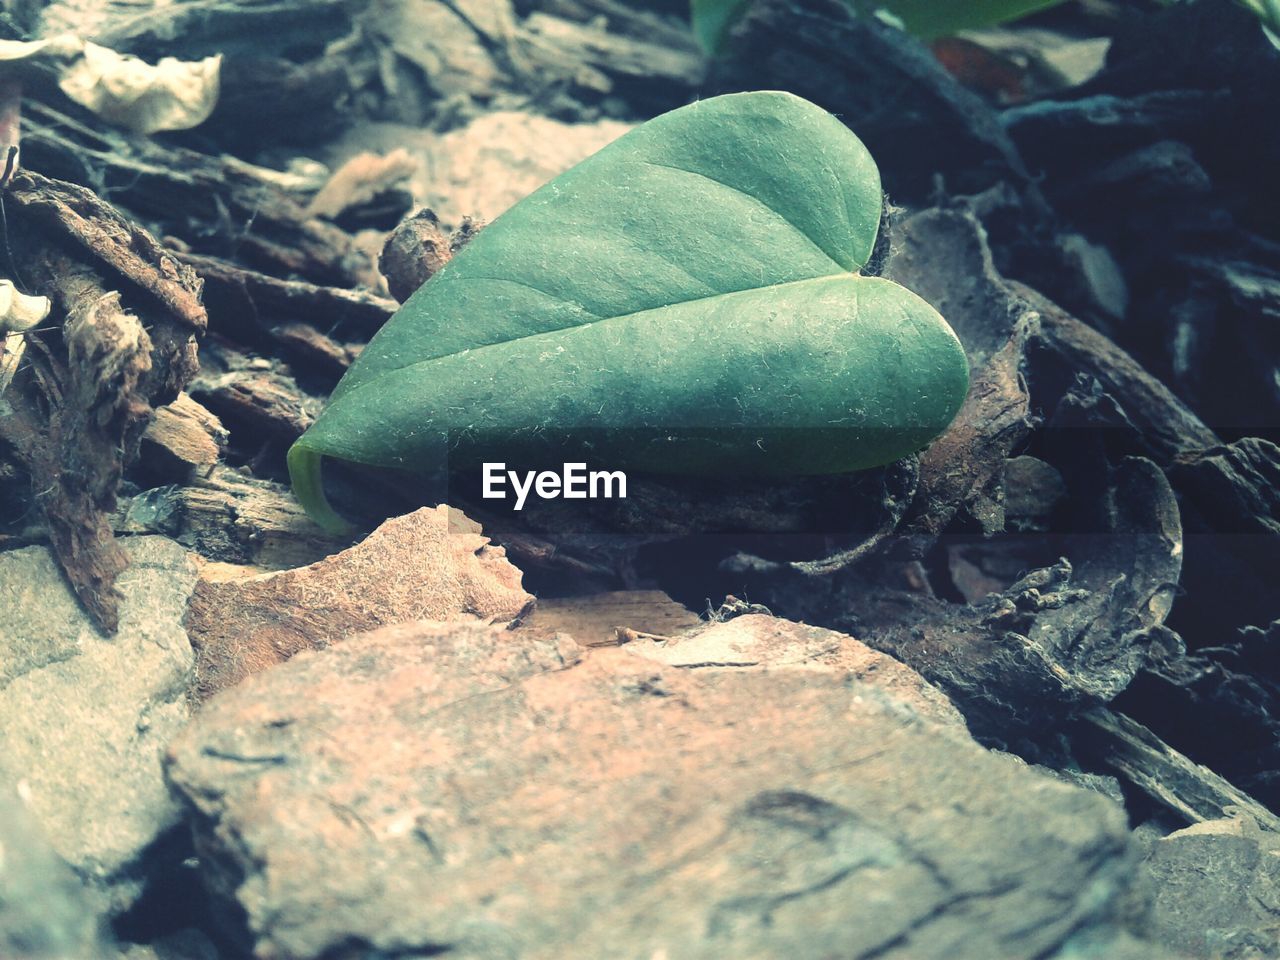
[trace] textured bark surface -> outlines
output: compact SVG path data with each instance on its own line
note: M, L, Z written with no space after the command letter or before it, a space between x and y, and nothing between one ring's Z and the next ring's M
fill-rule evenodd
M345 637L379 626L423 620L511 621L534 601L520 586L521 572L507 562L504 551L481 535L478 526L457 511L442 506L390 520L358 545L305 568L232 579L200 580L184 622L197 653L196 697L202 700L304 650L322 648Z
M212 701L169 753L169 776L197 815L198 842L216 890L246 912L251 945L260 953L315 957L355 941L365 949L421 954L445 947L456 956L673 955L700 957L828 953L849 957L1042 957L1061 947L1082 927L1103 943L1122 937L1125 888L1136 864L1120 810L1097 794L1052 780L975 745L954 721L940 726L916 713L923 682L902 666L899 690L853 679L813 647L796 667L762 665L790 662L805 631L793 625L753 633L751 617L713 627L690 645L750 642L756 665L663 665L623 649L583 652L568 638L530 642L514 632L474 626L392 627L299 657ZM850 638L808 633L821 649L844 643L852 662L889 664Z
M118 596L113 585L128 561L114 541L108 520L124 469L137 457L140 440L156 407L174 400L196 371L196 341L208 320L200 301L201 284L195 273L175 260L146 232L87 190L24 172L17 176L8 195L15 201L14 228L22 238L22 273L51 296L61 328L61 348L43 346L40 332L27 333L29 362L8 387L0 434L18 453L48 524L50 537L66 575L98 625L112 632L118 623Z

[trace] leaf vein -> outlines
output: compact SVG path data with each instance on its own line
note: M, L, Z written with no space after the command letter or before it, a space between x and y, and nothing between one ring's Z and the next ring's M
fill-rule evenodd
M799 237L828 259L842 272L847 272L847 267L837 260L805 231L783 213L756 196L732 184L702 172L671 164L650 160L639 160L643 164L696 176L746 198L765 210L784 223Z
M507 277L500 277L464 274L460 275L442 275L439 280L443 284L452 284L474 280L503 283L510 283L524 287L559 303L571 305L580 309L595 320L605 319L604 316L590 309L580 302L571 298L545 290L530 282Z
M419 366L463 353L474 353L516 342L530 341L562 334L569 330L576 330L611 321L623 321L678 306L685 306L704 301L818 282L827 282L843 278L853 279L861 275L840 268L837 273L820 275L738 290L719 292L709 296L674 302L609 316L591 315L596 318L586 323L558 328L466 348L454 353L415 360L400 366L383 370L370 379L354 385L341 399L344 399L385 378ZM480 277L455 277L448 282L460 282L467 279L488 280L494 278ZM331 401L338 399L331 396Z

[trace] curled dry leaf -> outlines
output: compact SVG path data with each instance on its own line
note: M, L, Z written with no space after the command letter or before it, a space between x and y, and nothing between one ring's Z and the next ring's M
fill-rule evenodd
M1003 592L966 606L912 593L880 590L859 605L855 613L868 624L861 639L916 669L953 699L976 732L1001 738L1053 722L1055 718L1115 698L1150 657L1179 642L1164 626L1181 567L1182 534L1177 502L1163 473L1148 459L1128 458L1115 467L1097 506L1095 533L1066 538L1063 545L1074 559L1031 571Z
M1002 483L1006 460L1032 427L1030 396L1021 371L1027 339L1037 328L1037 315L996 271L981 225L971 211L932 209L913 215L902 224L886 275L914 290L947 316L961 339L972 366L970 388L959 414L939 440L921 456L919 491L903 531L911 538L913 551L923 553L960 512L975 519L988 534L1004 527Z
M85 43L73 34L68 33L33 41L0 40L0 62L51 62L58 59L64 60L77 56L82 50Z
M60 87L67 96L109 122L142 133L188 129L199 125L212 113L218 97L221 56L214 56L190 63L167 57L153 66L133 56L121 54L93 43L85 43L82 57L74 61L61 78Z
M132 55L122 54L69 33L35 41L0 41L0 63L9 63L6 74L23 64L55 70L61 90L72 100L111 123L139 133L189 129L202 123L212 112L219 96L221 55L190 62L167 57L154 66Z

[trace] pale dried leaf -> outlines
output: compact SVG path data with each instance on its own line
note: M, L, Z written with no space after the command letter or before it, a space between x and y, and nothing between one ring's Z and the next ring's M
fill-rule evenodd
M51 309L51 302L48 297L27 295L16 289L12 280L0 280L0 333L22 333L32 328L47 317Z
M85 42L82 57L73 61L62 75L59 86L67 96L107 121L140 133L188 129L202 123L212 112L218 99L221 55L189 62L167 57L153 66L132 55L124 55L90 42Z
M30 296L20 293L11 280L0 280L0 396L6 391L16 373L26 349L24 332L30 329L48 316L52 302L46 297Z
M0 61L15 62L38 59L68 58L78 56L83 48L83 41L73 34L67 33L40 40L30 41L0 40Z
M221 55L194 61L182 61L168 56L153 66L135 56L118 52L67 33L31 42L0 40L0 62L28 62L57 70L62 93L108 122L142 133L190 129L210 117L219 96Z

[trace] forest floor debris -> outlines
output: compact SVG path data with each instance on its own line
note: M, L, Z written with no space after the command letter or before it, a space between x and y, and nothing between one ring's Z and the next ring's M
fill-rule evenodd
M29 960L84 960L117 939L126 960L240 960L248 949L318 960L339 951L532 957L678 944L693 956L821 953L911 957L1276 958L1274 849L1280 808L1280 625L1280 398L1276 90L1280 53L1242 4L1074 3L931 47L839 0L756 0L714 61L700 53L676 0L528 0L149 4L80 1L11 5L2 40L29 41L75 28L121 54L221 62L218 103L197 130L144 137L109 124L49 82L23 86L21 164L4 195L3 269L22 305L50 304L0 359L0 691L3 781L84 887L77 890L36 837L0 837L0 948ZM940 308L973 359L973 391L952 429L923 455L853 477L711 483L634 475L627 503L544 504L513 519L458 483L442 493L410 478L334 469L329 494L359 526L358 536L329 535L306 518L287 488L284 455L377 328L486 221L635 124L701 96L754 88L791 89L840 116L873 150L889 197L874 267ZM40 923L12 908L35 889L51 906ZM102 914L101 931L66 919L73 909Z

